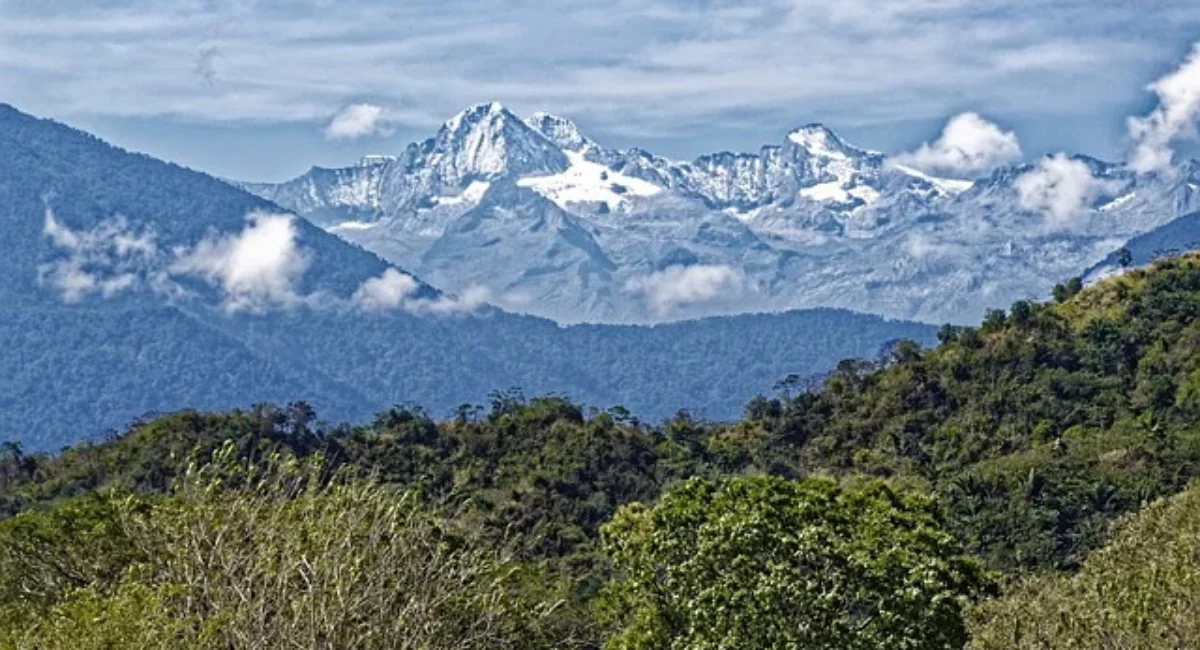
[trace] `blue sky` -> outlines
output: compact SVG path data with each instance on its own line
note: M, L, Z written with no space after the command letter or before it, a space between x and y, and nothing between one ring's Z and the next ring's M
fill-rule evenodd
M1126 155L1126 116L1146 113L1155 105L1146 85L1177 67L1200 36L1200 9L1194 0L761 0L757 1L605 0L401 0L53 0L0 0L0 101L80 126L119 144L230 178L280 181L316 164L337 166L368 152L386 153L433 132L441 122L467 105L496 99L519 113L546 110L572 118L592 137L610 146L641 146L672 157L687 157L722 149L753 150L800 124L822 121L856 144L890 152L906 151L934 137L950 115L973 110L1017 133L1026 156L1064 150L1113 159ZM353 103L382 108L380 128L361 138L329 139L326 130L332 116Z

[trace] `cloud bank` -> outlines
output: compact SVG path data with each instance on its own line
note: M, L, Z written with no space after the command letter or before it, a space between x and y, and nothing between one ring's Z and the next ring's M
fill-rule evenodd
M1197 138L1197 123L1200 119L1200 44L1197 44L1182 65L1170 74L1153 83L1147 88L1158 96L1158 105L1148 116L1129 118L1127 123L1129 134L1135 144L1129 162L1130 166L1140 173L1160 173L1170 171L1174 156L1172 145L1180 140Z
M1003 131L1000 127L975 113L967 112L955 116L948 121L938 139L931 143L922 144L916 151L894 157L893 161L925 172L946 174L960 177L989 171L1001 165L1013 162L1021 157L1022 153L1019 141L1015 133Z
M334 115L324 132L326 138L330 140L351 140L378 134L386 134L389 129L386 121L383 107L373 104L361 103L347 106Z
M688 266L674 266L643 276L630 279L625 286L627 292L642 297L648 305L660 315L668 314L684 307L721 300L737 299L745 292L746 277L742 270L723 265L692 265Z

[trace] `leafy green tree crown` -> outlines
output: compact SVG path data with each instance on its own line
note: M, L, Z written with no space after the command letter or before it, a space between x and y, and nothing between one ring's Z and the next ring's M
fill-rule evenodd
M606 646L612 650L793 648L798 649L961 648L967 640L962 613L965 603L991 586L988 578L977 563L964 557L950 536L940 528L926 499L897 493L877 482L858 488L843 488L831 480L813 479L800 482L760 477L689 481L666 495L653 509L637 504L623 508L604 530L604 540L615 562L619 577L610 589L609 613L620 630Z

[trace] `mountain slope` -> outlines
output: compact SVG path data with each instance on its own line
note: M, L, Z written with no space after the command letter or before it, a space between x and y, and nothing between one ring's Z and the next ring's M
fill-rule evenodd
M1123 248L1131 253L1129 263L1133 266L1143 266L1163 256L1168 256L1191 250L1200 249L1200 211L1180 217L1164 225L1132 238L1126 242ZM1097 280L1117 272L1120 268L1118 253L1113 252L1083 274L1084 280Z
M820 373L845 356L873 356L883 342L898 338L931 339L931 327L835 311L752 316L673 325L668 328L593 327L561 328L553 322L509 314L476 302L478 297L444 295L376 257L301 219L278 214L282 208L208 176L117 149L81 132L0 107L0 237L7 253L0 257L0 300L7 306L0 320L0 409L0 439L16 440L32 448L51 448L122 426L145 411L246 406L259 401L308 400L330 419L361 419L394 403L419 402L442 414L463 403L483 401L492 390L520 387L535 393L559 392L598 406L623 404L642 417L658 419L684 407L713 418L735 417L746 400L788 374ZM532 191L510 185L508 189L543 207L544 225L523 231L519 245L555 251L577 269L606 269L604 260L581 223ZM439 162L471 182L487 182L491 158L480 149L476 156ZM453 216L459 237L485 237L501 214L483 212ZM529 149L505 146L505 166L529 158ZM531 129L520 123L504 126L506 137L530 137Z
M1130 238L1200 208L1200 165L1188 163L1169 176L1140 176L1121 166L1081 156L1070 157L1071 170L1093 175L1084 203L1076 212L1038 205L1027 180L1044 172L1041 163L1004 168L976 181L936 178L845 142L825 126L812 124L791 131L783 141L752 154L723 152L680 163L637 149L622 151L605 148L564 118L538 112L524 122L496 103L471 108L449 120L433 138L410 146L396 159L372 159L347 170L316 169L288 183L246 185L250 190L309 217L335 233L455 292L482 285L505 307L563 322L659 322L707 315L821 307L843 308L930 322L973 323L989 309L1047 295L1054 283L1090 268ZM552 205L586 234L610 266L601 274L561 257L563 249L522 235L537 227ZM488 236L462 238L460 217L492 215Z

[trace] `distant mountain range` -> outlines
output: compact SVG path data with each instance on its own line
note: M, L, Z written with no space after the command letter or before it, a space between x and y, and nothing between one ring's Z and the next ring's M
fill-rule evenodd
M1188 160L1171 175L1137 175L1124 166L1077 155L1068 159L1095 179L1078 214L1049 216L1021 199L1020 182L1037 164L1004 167L981 179L941 179L847 143L822 125L807 125L753 154L718 153L687 162L672 161L638 149L619 151L599 145L566 119L542 113L522 119L495 103L472 107L446 122L434 136L393 156L373 156L347 169L315 169L287 183L243 186L448 291L484 290L494 304L561 322L647 323L710 315L820 307L839 308L929 322L973 323L987 310L1021 299L1046 297L1054 284L1093 267L1128 241L1200 209L1200 163Z
M844 358L875 356L883 343L904 337L929 343L933 327L828 309L701 320L654 327L587 325L567 328L545 319L511 314L485 304L489 296L461 284L450 294L260 197L203 174L113 147L85 133L0 105L0 390L0 437L40 450L91 438L149 411L246 407L258 401L309 400L326 419L361 419L399 402L422 404L440 417L462 403L482 403L493 390L519 387L531 394L561 393L601 408L621 404L643 418L658 419L684 408L708 418L734 418L747 400L786 376L822 373ZM551 139L496 107L482 107L449 124L438 137L395 160L372 160L360 168L315 173L289 186L295 208L334 232L391 232L394 250L462 265L503 277L525 263L530 288L566 283L564 294L592 289L597 310L621 267L587 223L547 197L571 206L580 191L596 191L602 200L588 203L597 216L604 203L614 218L655 198L693 206L650 180L631 162L619 171L596 162L565 123L541 119ZM736 219L698 228L688 237L721 248L729 237L757 237ZM662 232L645 235L655 245L670 248L674 223L664 219ZM519 257L503 263L490 249ZM608 182L579 170L608 174ZM419 215L423 224L399 218Z

